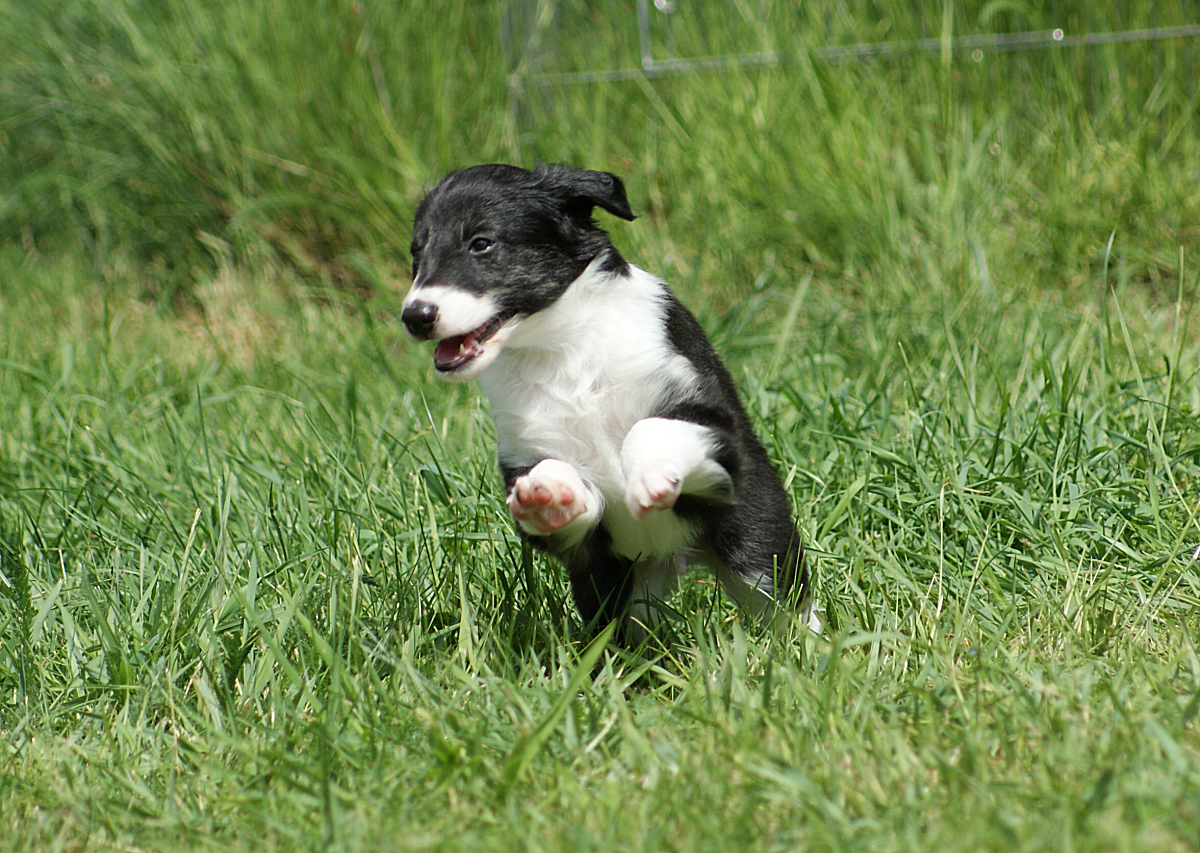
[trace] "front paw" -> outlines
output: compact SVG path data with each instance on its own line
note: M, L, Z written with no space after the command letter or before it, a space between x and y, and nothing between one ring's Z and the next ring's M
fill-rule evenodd
M681 494L683 478L679 472L666 465L648 466L631 478L627 486L625 500L629 512L636 518L640 519L652 511L666 510L673 507Z
M565 463L554 460L545 460L516 480L506 502L513 517L526 532L535 535L546 535L560 530L587 511L586 488L573 468Z

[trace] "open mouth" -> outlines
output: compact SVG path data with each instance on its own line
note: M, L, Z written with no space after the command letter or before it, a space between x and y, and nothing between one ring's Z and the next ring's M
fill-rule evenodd
M484 344L498 331L502 324L502 319L497 315L479 327L463 335L452 336L439 341L434 352L434 368L440 372L452 372L458 370L471 362L484 352Z

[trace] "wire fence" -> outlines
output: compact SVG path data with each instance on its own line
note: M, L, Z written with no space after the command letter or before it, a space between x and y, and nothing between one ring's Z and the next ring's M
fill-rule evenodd
M779 65L783 58L779 51L756 51L700 56L655 56L651 31L651 0L636 0L639 66L600 70L546 71L546 54L552 45L548 35L555 22L557 3L538 0L530 7L513 6L524 18L525 26L516 25L511 15L505 36L509 43L521 42L516 52L517 68L508 81L516 93L532 87L593 83L742 67ZM1071 32L1064 28L1036 31L821 46L808 51L811 58L832 63L881 59L910 54L949 55L967 52L974 61L982 61L986 54L1187 38L1200 37L1200 23L1105 32ZM656 15L668 18L677 11L677 4L669 0L652 0Z

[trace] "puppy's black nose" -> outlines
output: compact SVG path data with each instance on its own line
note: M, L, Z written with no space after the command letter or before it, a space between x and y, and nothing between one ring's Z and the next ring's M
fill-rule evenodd
M427 339L432 337L438 313L438 307L433 303L421 301L414 301L403 308L401 318L411 335L419 339Z

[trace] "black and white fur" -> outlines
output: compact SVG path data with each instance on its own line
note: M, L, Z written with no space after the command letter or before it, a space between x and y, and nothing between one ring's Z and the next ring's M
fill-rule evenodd
M414 282L403 303L402 318L413 337L437 341L433 366L449 381L477 378L491 405L509 508L525 538L561 559L567 568L576 605L585 622L598 626L623 615L626 638L636 639L654 625L658 601L674 589L688 561L708 563L732 599L761 618L773 620L785 604L798 607L815 631L801 549L785 492L736 395L735 386L695 318L660 280L625 261L591 217L595 206L625 220L635 219L618 176L563 166L541 166L532 171L505 165L482 165L457 171L443 178L424 198L415 216L412 250Z

